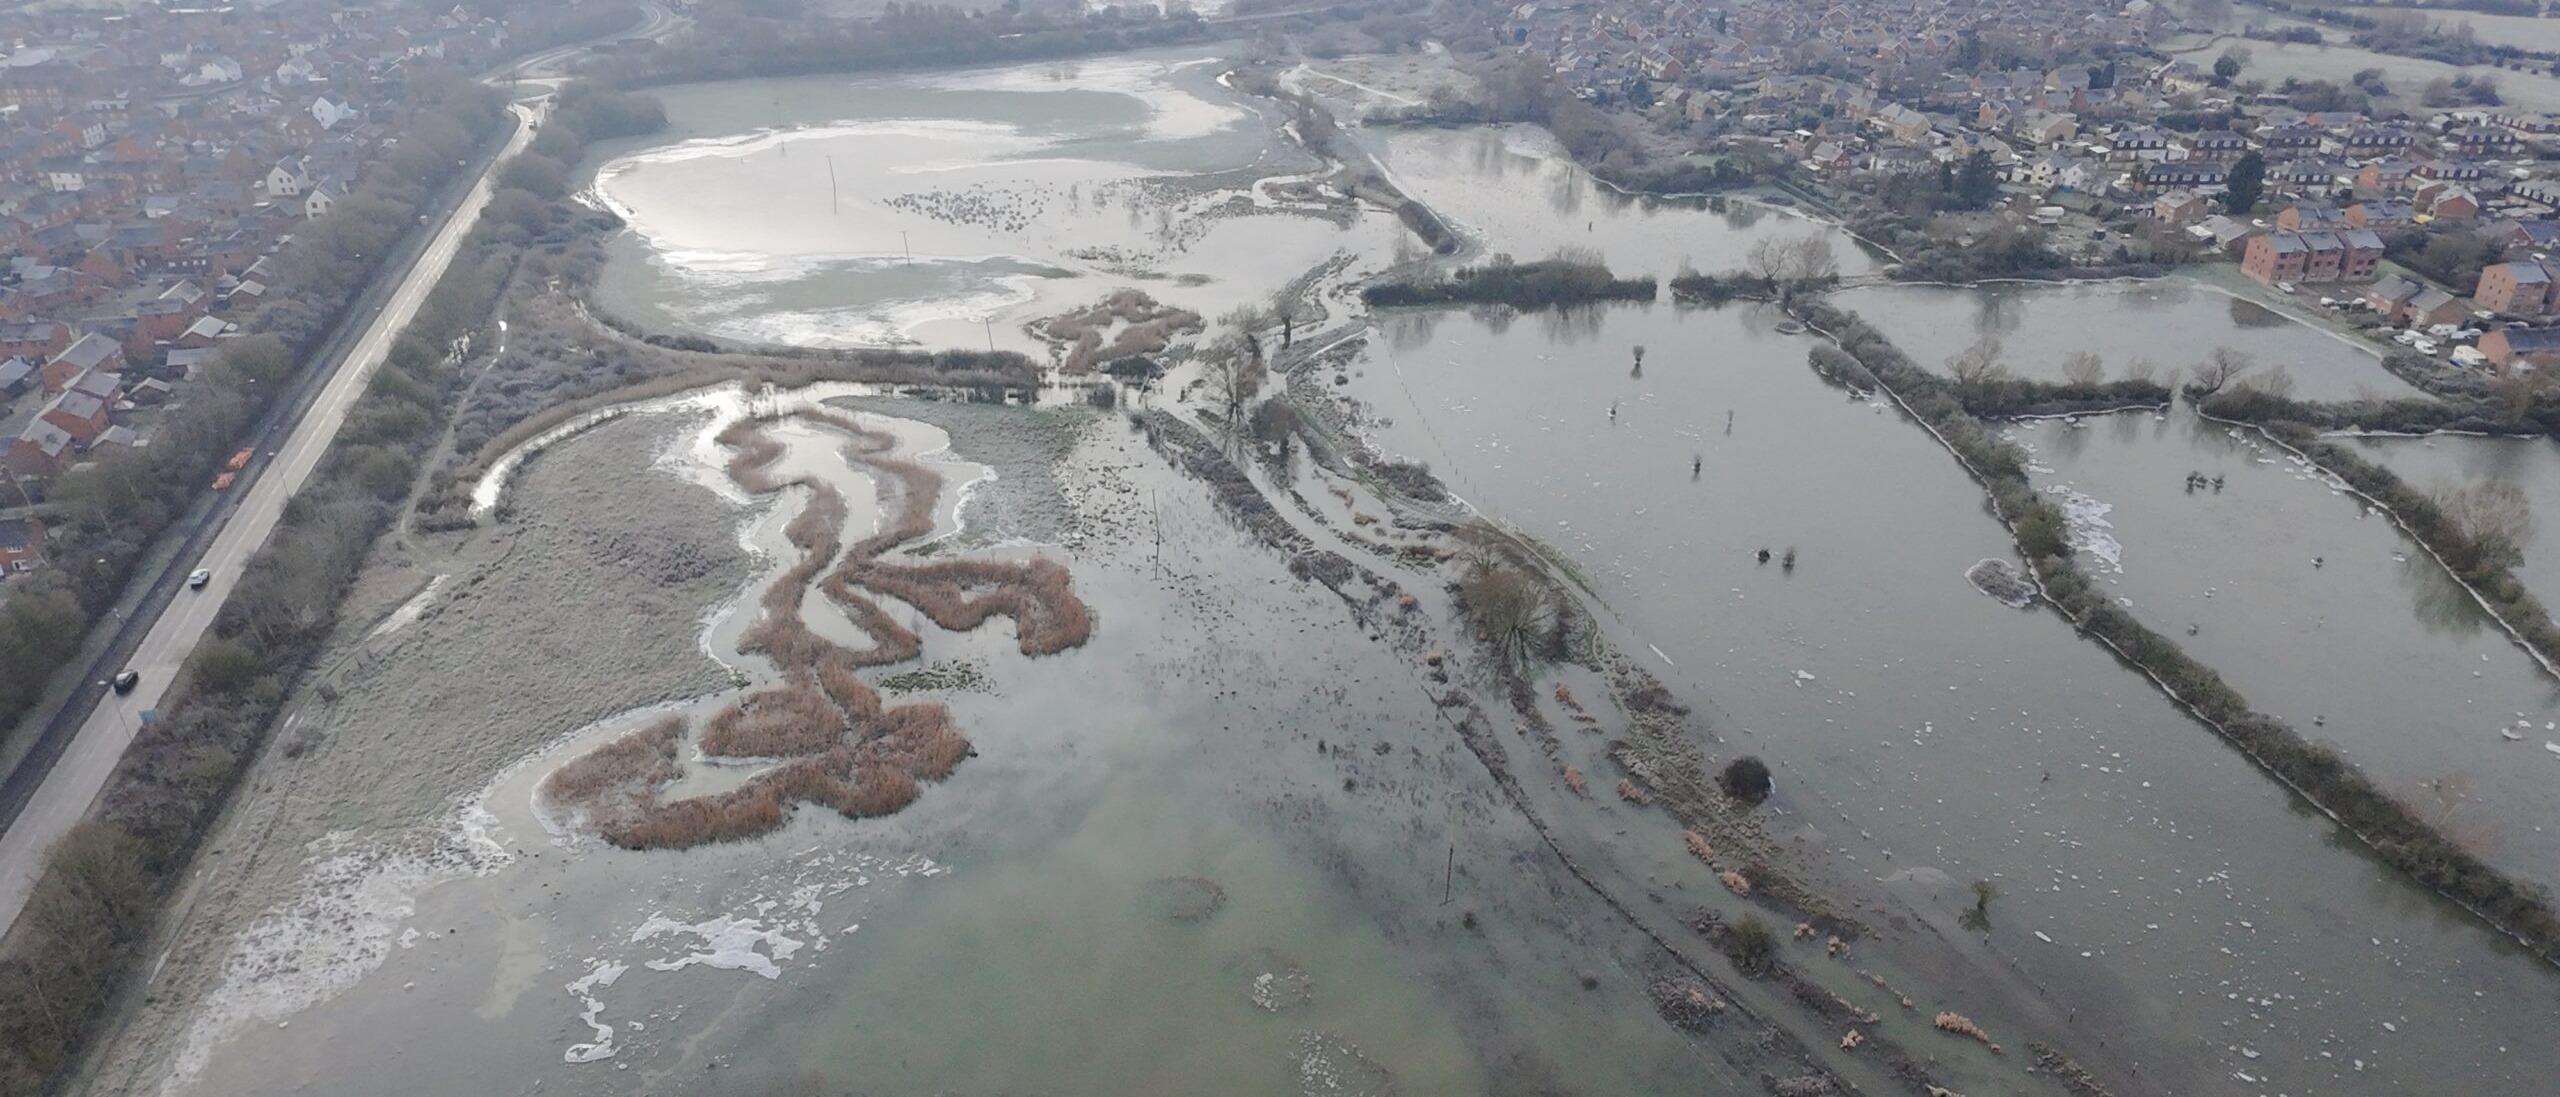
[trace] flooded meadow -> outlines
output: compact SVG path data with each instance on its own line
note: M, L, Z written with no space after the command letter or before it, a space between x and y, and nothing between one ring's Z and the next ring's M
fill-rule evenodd
M2406 882L2053 613L1988 598L1967 572L2017 549L1957 460L1885 398L1831 384L1806 365L1816 339L1770 306L1363 311L1352 286L1421 252L1392 215L1329 190L1269 105L1232 90L1207 52L974 71L667 88L671 132L599 156L595 194L627 219L596 304L654 330L765 344L1047 347L1030 325L1130 288L1211 319L1287 290L1322 304L1326 337L1277 354L1272 385L1345 449L1424 464L1456 499L1438 509L1384 496L1357 468L1219 433L1179 346L1170 381L1001 404L851 386L686 392L581 417L494 461L473 502L483 524L435 550L386 549L338 641L316 750L263 759L167 979L98 1087L111 1092L1369 1094L2069 1094L2037 1049L2055 1046L2120 1094L2533 1094L2560 1066L2540 1032L2560 976L2464 912ZM2438 808L2503 868L2558 881L2560 690L2386 519L2274 448L2179 408L2010 425L2105 588L2271 711ZM1590 179L1534 128L1353 130L1382 173L1468 238L1461 258L1593 248L1623 276L1734 268L1757 241L1823 234L1852 275L1884 261L1822 222L1749 201L1629 199ZM1866 286L1838 296L1927 366L1994 336L2019 374L2049 378L2072 350L2178 368L2228 345L2287 373L2302 398L2408 393L2364 347L2209 285L2172 280L2042 287ZM1754 815L1791 874L1856 926L1831 940L1712 866L1697 832L1617 785L1632 714L1612 698L1611 658L1669 687L1704 758L1763 757L1776 792ZM1549 550L1595 619L1587 665L1555 662L1506 698L1458 603L1477 522ZM2412 481L2506 479L2560 508L2549 443L2443 437L2361 443ZM1746 916L1774 921L1789 980L1750 977L1709 942ZM792 691L826 733L760 752L728 734ZM903 736L934 714L887 790L834 744ZM645 763L596 796L560 782L598 756ZM520 635L579 689L482 648ZM2527 583L2560 589L2549 532L2525 546ZM1075 643L1045 643L1065 597L1085 616ZM720 811L719 840L660 839Z

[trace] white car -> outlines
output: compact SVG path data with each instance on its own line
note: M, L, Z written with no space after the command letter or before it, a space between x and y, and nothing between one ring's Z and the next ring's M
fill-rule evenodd
M209 569L200 568L195 570L188 576L187 584L190 589L200 590L207 586L211 578L211 573Z

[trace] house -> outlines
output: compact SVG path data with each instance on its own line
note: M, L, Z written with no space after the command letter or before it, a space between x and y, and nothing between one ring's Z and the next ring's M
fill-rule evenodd
M21 395L36 384L37 371L35 365L20 357L12 357L0 361L0 401Z
M2362 295L2361 300L2378 314L2395 323L2406 319L2412 302L2423 290L2422 286L2398 275L2390 275L2377 280Z
M29 358L40 361L48 359L70 345L72 334L66 325L50 322L0 324L0 354Z
M2425 326L2460 323L2470 318L2470 310L2462 300L2441 289L2430 287L2421 292L2409 302L2408 317L2412 326Z
M2190 159L2235 160L2249 150L2249 141L2240 134L2226 130L2215 130L2199 133L2193 142L2191 148Z
M2203 218L2209 211L2209 205L2204 197L2192 190L2181 188L2168 191L2155 198L2150 207L2150 213L2156 219L2167 225L2181 225Z
M2373 277L2386 250L2386 243L2378 233L2365 229L2350 229L2337 233L2345 248L2338 274L2340 281L2359 281Z
M2543 329L2512 327L2503 327L2491 331L2481 337L2477 346L2482 354L2503 371L2510 371L2520 362L2528 366L2538 366L2560 360L2560 329Z
M2284 281L2329 282L2370 278L2385 250L2379 236L2367 230L2319 230L2298 232L2280 229L2249 239L2242 262L2244 272L2264 283Z
M2348 223L2345 213L2331 204L2302 202L2289 206L2277 215L2276 224L2283 229L2299 231L2344 228Z
M2251 237L2246 246L2242 263L2243 272L2263 283L2300 280L2308 266L2309 250L2300 234L2288 231L2274 231Z
M45 531L41 523L29 518L0 518L0 570L19 572L31 570L42 563Z
M2416 176L2416 164L2404 159L2386 158L2365 164L2357 174L2356 185L2362 189L2387 193L2400 193L2406 190Z
M2554 268L2542 262L2527 260L2490 264L2483 268L2471 297L2479 308L2498 313L2523 316L2539 316L2552 312L2556 279Z
M79 376L90 372L113 373L121 369L125 360L122 346L116 341L98 333L85 333L44 366L42 371L45 389L51 393L66 390Z
M286 157L272 167L261 182L264 192L271 197L288 197L299 196L314 183L302 157Z
M4 464L13 477L20 480L47 480L58 474L78 453L70 434L46 420L40 418L29 423L12 442L5 455L0 455L0 464Z
M2369 229L2386 229L2403 227L2411 223L2414 211L2408 202L2394 199L2377 199L2352 205L2345 211L2346 223L2349 227Z
M2500 222L2492 227L2492 236L2500 242L2509 246L2538 250L2560 249L2560 222L2533 220Z
M304 198L304 210L306 218L315 220L326 215L335 204L344 199L348 192L347 185L333 177L316 183Z
M2459 220L2464 221L2476 219L2480 210L2479 200L2468 190L2458 186L2445 186L2440 189L2433 185L2420 191L2420 197L2416 204L2422 207L2431 221Z

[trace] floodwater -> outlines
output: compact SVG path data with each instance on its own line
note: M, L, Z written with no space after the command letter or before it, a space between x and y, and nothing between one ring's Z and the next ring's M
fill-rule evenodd
M602 304L652 329L694 332L753 343L829 346L905 344L1043 350L1020 326L1132 286L1208 317L1267 300L1291 278L1341 253L1383 258L1400 229L1387 214L1301 201L1250 184L1312 171L1317 162L1281 139L1265 107L1217 83L1225 64L1205 52L1172 52L924 76L800 78L687 86L663 90L670 130L604 155L595 189L635 230L619 238L598 293Z
M1753 245L1763 240L1791 241L1811 235L1829 240L1843 276L1873 271L1876 261L1842 230L1792 210L1739 198L1661 198L1623 194L1578 168L1544 129L1526 125L1449 129L1354 131L1354 138L1375 155L1388 176L1409 195L1430 206L1481 254L1506 253L1521 261L1545 258L1564 248L1597 250L1620 278L1650 275L1667 283L1686 268L1711 273L1743 268Z
M248 1009L202 1044L194 1092L942 1092L1364 1094L1764 1092L1748 1031L1687 1037L1657 1017L1644 992L1690 908L1740 912L1663 812L1572 794L1524 738L1512 758L1541 835L1456 740L1410 659L1243 535L1114 418L1078 411L866 401L950 481L934 552L1044 553L1067 564L1098 622L1086 648L1025 660L1002 625L960 635L917 624L935 687L981 752L900 815L852 823L812 810L767 840L682 852L620 852L551 832L531 796L548 769L655 713L575 730L492 781L455 819L466 879L355 878L385 954L288 1017ZM1391 313L1340 383L1380 448L1426 461L1475 508L1564 552L1587 579L1611 640L1701 710L1711 757L1757 752L1779 771L1770 830L1873 931L1845 963L1794 945L1808 979L1888 1015L1870 1031L1913 1050L1958 1091L2010 1092L2028 1039L2060 1042L2122 1093L2536 1093L2560 1063L2539 1029L2560 977L2368 857L2050 613L2003 607L1963 577L2013 548L1951 456L1885 405L1823 384L1767 309L1652 305L1510 314ZM1342 222L1284 209L1252 177L1309 170L1197 55L888 79L808 78L671 89L676 133L608 156L599 190L634 223L606 277L605 303L650 325L760 341L1024 345L1014 323L1133 284L1208 315L1268 294L1348 249L1353 273L1388 263L1398 230L1373 214ZM2020 429L2049 484L2085 494L2080 532L2124 567L2107 575L2155 628L2196 620L2198 651L2265 709L2311 721L2395 781L2468 773L2457 810L2494 828L2493 857L2560 879L2539 778L2560 766L2494 731L2559 705L2546 681L2394 552L2390 530L2312 476L2178 414ZM1390 173L1490 253L1596 246L1622 275L1737 267L1756 240L1826 233L1851 274L1873 262L1835 230L1765 205L1627 200L1570 168L1534 129L1362 133ZM2366 355L2304 324L2268 324L2203 286L2173 283L1963 291L1895 286L1845 296L1924 363L1997 331L2030 376L2077 347L2180 365L2226 343L2286 367L2305 397L2395 385ZM780 533L801 495L751 502L723 486L704 416L728 398L674 398L578 430L663 432L658 468L734 498L765 571L701 626L704 651L752 681L770 669L731 652L756 593L792 556ZM863 533L872 491L818 428L782 429L792 468L838 482ZM1966 1011L2013 1049L2007 1061L1928 1028L1935 1009ZM1567 739L1557 758L1606 782L1605 733ZM1794 1027L1781 991L1739 983L1736 1003ZM1432 621L1450 619L1438 577L1397 573ZM1987 934L1958 928L1981 879L2000 885ZM2210 464L2225 492L2189 497L2175 484ZM544 462L579 460L577 431L543 439ZM1897 1014L1863 976L1868 971L1920 1003ZM297 959L292 921L262 946Z
M2083 513L2100 506L2118 566L2095 563L2109 589L2152 629L2173 636L2259 708L2340 749L2379 782L2441 812L2448 828L2473 840L2489 861L2538 881L2560 880L2560 760L2542 747L2560 735L2560 686L2495 626L2465 591L2381 513L2259 437L2181 412L2163 418L2140 413L2073 425L2055 421L2008 428L2033 454L2032 478ZM2186 490L2189 472L2224 478L2223 489Z
M2554 1067L2553 1051L2522 1024L2519 1004L2549 1001L2560 981L2475 923L2393 878L2050 613L2014 611L1976 592L1962 576L1973 562L2012 551L1953 459L1897 414L1824 385L1803 363L1808 341L1775 333L1765 310L1608 309L1575 321L1496 324L1461 314L1398 314L1346 388L1384 420L1371 428L1382 448L1428 461L1470 503L1571 555L1624 628L1627 651L1658 652L1655 668L1685 696L1709 700L1728 741L1773 761L1812 842L1841 856L1847 886L1890 893L1943 927L1966 905L1961 881L1990 877L2003 888L1983 962L2042 989L2053 1010L2139 1067L2162 1092L2405 1093L2460 1076L2488 1091L2523 1092ZM2392 607L2356 620L2381 652L2442 643ZM2219 600L2295 620L2316 611L2281 584L2253 597L2236 576ZM2516 705L2541 704L2517 654L2487 651ZM2267 521L2243 527L2289 560L2301 535ZM2342 536L2357 529L2353 507L2296 516ZM2140 526L2122 522L2127 572L2151 565ZM2391 687L2428 695L2405 675L2383 674L2339 708ZM2255 476L2225 506L2267 497L2279 477ZM1762 547L1799 553L1794 571L1753 560ZM2207 653L2227 673L2247 659ZM1635 377L1630 347L1652 347Z
M2485 438L2447 435L2418 439L2369 437L2355 440L2362 457L2385 465L2412 486L2427 492L2488 482L2510 484L2523 492L2533 518L2531 532L2522 546L2522 561L2515 570L2530 591L2550 606L2560 595L2560 444L2547 439Z
M1069 512L1089 550L1062 554L1101 623L1086 648L1025 661L1001 627L954 635L920 621L925 665L972 667L977 683L932 691L982 752L898 816L852 823L812 810L774 838L688 852L624 852L558 836L532 809L532 788L553 765L656 715L645 711L574 733L498 778L474 806L473 840L496 851L478 875L432 888L378 932L400 936L385 961L318 1010L224 1032L191 1092L589 1093L961 1092L1335 1094L1484 1094L1567 1077L1595 1092L1751 1092L1751 1079L1658 1021L1644 998L1645 944L1533 856L1536 837L1500 812L1487 776L1434 719L1431 696L1321 588L1281 581L1283 560L1243 540L1191 482L1149 467L1142 440L1082 413L903 405L919 416L973 423L966 439L911 420L871 420L944 463L953 482L982 481L936 540L1023 548L1032 523L983 528L984 515L1040 513L1040 500L1004 497L1043 475L1077 482ZM1076 452L1049 469L973 473L971 454L1063 429ZM818 429L779 430L790 470L833 477L850 500L867 490ZM792 561L780 531L800 502L790 490L746 516L740 537L769 555L751 593ZM666 474L701 480L717 469L702 445L718 425L688 417L656 462ZM664 430L718 400L696 397L604 422L593 430ZM756 678L761 660L727 654L744 619L733 610L707 623L703 645ZM576 436L550 440L543 465L580 460Z
M2218 347L2241 351L2257 361L2256 374L2285 373L2297 398L2337 401L2366 395L2395 398L2423 395L2381 367L2379 353L2368 345L2206 283L2174 275L2163 279L2072 284L2002 283L1971 287L1900 285L1849 288L1834 294L1835 303L1860 315L1895 341L1917 364L1936 370L1986 337L2001 341L2003 362L2020 377L2062 381L2065 356L2083 351L2100 355L2110 379L2122 378L2137 360L2147 361L2164 383L2179 369L2189 374Z

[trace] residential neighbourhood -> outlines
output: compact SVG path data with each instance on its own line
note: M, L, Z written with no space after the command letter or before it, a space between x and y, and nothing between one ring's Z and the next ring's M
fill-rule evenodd
M0 358L0 529L0 574L31 569L42 559L43 530L25 511L63 471L120 447L148 446L164 405L188 399L188 380L272 293L278 250L349 194L415 123L404 103L407 81L470 71L506 53L509 26L459 7L370 8L255 0L235 6L137 10L103 20L73 12L12 14L0 39Z
M1971 159L1987 160L1999 183L1997 198L1959 230L1978 239L1985 216L2040 227L2065 262L2097 268L2200 262L2232 262L2244 275L2350 326L2455 326L2466 342L2490 325L2544 321L2560 311L2545 251L2560 244L2560 117L2498 104L2493 87L2390 89L2375 69L2348 83L2251 80L2246 42L2172 55L2165 45L2195 38L2177 10L2144 0L2072 0L2048 5L1989 0L1900 0L1808 6L1746 0L1716 7L1687 1L1654 7L1589 0L1542 0L1512 8L1499 36L1525 57L1545 63L1585 102L1640 112L1665 139L1707 151L1764 148L1810 185L1805 194L1857 225L1856 210L1896 191L1892 178L1937 174L1942 184ZM2531 364L2544 354L2535 339L2512 338L2517 350L2490 365ZM2230 208L2235 173L2254 176L2246 209ZM2436 295L2461 302L2459 308L2417 304Z

